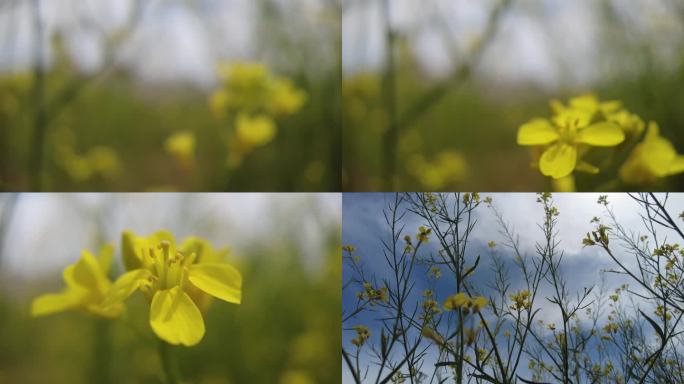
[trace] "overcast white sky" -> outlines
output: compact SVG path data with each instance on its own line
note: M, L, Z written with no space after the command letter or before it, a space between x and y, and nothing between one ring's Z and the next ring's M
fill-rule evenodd
M27 279L60 269L78 259L82 249L95 250L95 235L99 232L97 218L101 218L103 240L114 243L118 251L121 232L127 228L143 236L165 228L171 231L179 241L188 236L195 235L208 238L216 248L229 246L238 256L249 257L248 249L256 244L278 246L278 240L286 241L288 237L298 245L303 257L312 268L320 267L321 256L325 254L325 236L341 224L341 198L339 194L280 194L276 193L256 194L247 193L225 194L215 193L207 194L153 193L131 194L52 194L21 194L6 239L2 262L3 273ZM8 195L0 195L0 213L4 207Z
M215 80L215 63L224 60L246 60L257 59L255 28L260 19L256 0L144 0L144 14L134 34L123 46L119 58L143 80L161 82L184 82L202 86L211 85ZM64 38L68 50L80 69L87 72L99 69L104 57L103 44L104 38L128 23L134 0L39 0L46 40L58 33ZM0 5L0 71L21 71L33 64L35 56L35 30L32 15L32 1L14 0ZM325 0L273 0L293 22L291 30L295 31L305 28L315 28L325 22ZM47 64L51 63L53 53L47 44L44 48ZM328 35L320 33L322 39Z
M513 0L513 5L501 22L498 36L487 50L478 72L497 82L525 83L529 82L548 87L557 87L563 82L574 84L586 84L596 80L603 74L599 57L603 50L600 35L604 20L597 11L603 2L592 0ZM391 24L407 41L424 71L436 77L445 76L462 57L452 53L454 45L461 48L467 47L476 37L480 36L492 7L501 0L391 0ZM346 73L378 70L384 64L384 20L380 0L363 1L345 0L346 6L343 18L343 67ZM665 5L673 0L614 0L621 17L629 27L630 31L618 31L620 37L643 33L653 38L652 44L665 52L681 41L684 30L680 19ZM572 70L562 74L564 68Z

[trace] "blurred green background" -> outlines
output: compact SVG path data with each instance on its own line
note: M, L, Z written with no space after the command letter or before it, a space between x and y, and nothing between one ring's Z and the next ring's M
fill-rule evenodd
M159 190L198 191L332 191L340 189L340 61L339 5L335 0L255 1L178 0L170 1L124 0L120 1L20 0L0 4L0 191L136 191ZM228 168L229 144L238 110L219 117L210 108L209 97L223 85L217 70L220 65L263 64L271 75L286 79L305 95L305 102L293 113L275 119L277 129L274 138L250 152L237 167ZM195 136L191 167L165 149L166 139L177 132L189 132Z
M566 102L570 97L593 93L602 100L620 100L625 108L638 115L646 122L657 121L662 134L681 154L684 150L684 7L680 0L637 0L633 1L589 0L568 1L556 0L502 0L466 1L434 0L415 2L409 0L369 1L344 0L343 5L343 181L345 190L453 190L528 191L551 190L551 182L532 165L528 148L516 145L516 133L520 125L536 117L550 118L549 100L556 99ZM617 180L619 162L604 168L598 176L576 173L578 191L621 189L678 190L684 188L684 178L681 174L647 185L624 185ZM598 165L611 154L609 150L595 150Z
M340 222L341 198L335 195L183 194L96 194L3 194L0 200L0 383L162 383L163 376L157 351L157 341L148 324L148 304L144 296L136 293L128 302L128 320L103 320L80 312L68 312L37 318L29 317L31 300L38 295L63 289L61 270L78 259L81 249L96 249L106 241L116 244L115 271L121 273L119 237L122 229L127 228L144 235L165 227L174 233L177 241L189 235L205 236L216 248L227 246L231 251L229 259L243 273L243 303L235 306L215 299L205 315L206 335L195 348L174 347L183 382L202 383L270 383L299 384L339 382L341 375L339 360L341 293Z

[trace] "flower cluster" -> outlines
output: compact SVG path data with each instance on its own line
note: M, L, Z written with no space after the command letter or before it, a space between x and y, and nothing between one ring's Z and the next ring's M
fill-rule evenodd
M516 293L509 295L510 299L513 301L513 305L511 305L511 309L519 311L525 309L530 309L532 305L530 292L527 290L523 290Z
M444 309L449 311L461 309L464 314L468 314L471 310L476 313L480 312L489 302L487 298L483 296L471 297L466 294L462 292L460 292L447 298L444 303Z
M275 138L277 130L276 119L297 113L305 104L307 97L306 93L298 88L288 79L271 74L265 65L260 63L238 63L230 65L226 64L219 66L218 71L221 87L212 94L209 101L210 107L215 116L221 119L230 118L233 123L234 129L228 143L230 151L229 162L235 166L239 164L243 157L255 149L269 143Z
M363 346L366 340L370 337L371 333L367 327L362 325L358 325L353 327L353 329L357 332L357 336L351 340L352 344L357 345L355 346L359 347Z
M372 306L380 302L387 303L389 299L387 287L374 288L372 284L368 282L364 282L364 291L357 293L357 298L361 300L367 300Z
M419 243L425 243L429 240L429 236L432 232L432 228L427 228L423 226L419 226L419 232L416 236L416 240L417 239Z
M461 153L453 151L444 151L437 154L432 160L428 160L419 154L415 154L410 157L407 164L407 172L417 180L427 189L432 190L436 190L454 185L464 181L468 175L468 164L465 158Z
M78 150L76 133L66 126L62 126L55 130L52 135L54 144L54 157L56 165L71 179L76 182L84 182L99 177L103 179L113 179L120 175L122 171L122 167L121 162L117 153L114 149L108 146L96 146L84 151Z
M531 146L535 148L534 159L542 174L553 178L558 186L574 187L574 181L568 178L575 171L598 174L600 169L585 160L592 147L611 147L617 150L628 148L628 143L635 143L644 135L643 141L637 144L619 169L620 179L627 184L649 184L669 175L684 172L684 156L678 154L671 143L660 135L656 122L650 122L645 136L645 123L640 117L624 108L619 101L601 101L595 96L590 94L569 99L567 106L556 100L551 101L552 115L551 119L535 118L518 127L517 144L524 146Z
M112 283L108 277L113 251L112 247L105 247L98 258L83 250L81 260L65 268L63 276L68 288L63 293L39 296L32 304L32 315L39 316L70 309L82 310L105 317L115 318L124 311L124 301L137 290L141 291L150 301L149 323L156 335L170 344L192 346L200 342L205 332L204 322L201 310L206 308L212 296L237 305L241 302L242 276L237 269L222 261L228 250L215 251L206 240L192 237L177 245L172 234L163 230L147 237L137 236L131 232L124 232L122 238L122 259L127 271Z

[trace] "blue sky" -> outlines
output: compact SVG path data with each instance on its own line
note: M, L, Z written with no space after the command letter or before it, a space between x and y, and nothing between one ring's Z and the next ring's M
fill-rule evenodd
M579 292L582 288L597 285L603 280L606 291L610 292L626 281L623 277L601 273L605 269L614 267L613 261L596 247L582 248L581 240L592 227L590 221L594 216L605 217L603 207L597 204L598 194L557 194L553 196L560 213L558 232L561 241L560 248L564 250L563 274L567 279L570 292ZM388 239L390 231L384 221L383 210L394 198L394 194L370 193L345 193L343 197L343 244L354 244L368 275L381 278L390 272L383 257L381 238ZM522 252L533 256L535 242L542 238L536 223L541 222L542 209L536 201L536 195L527 193L481 194L493 197L495 206L502 212L505 221L519 234ZM491 240L497 243L496 251L508 266L512 264L512 252L501 245L503 240L499 227L490 209L482 209L477 216L478 224L466 253L469 260L474 260L477 255L481 255L482 260L473 278L476 285L483 286L492 280L492 274L488 267L490 251L486 243ZM643 231L637 204L626 194L609 194L609 199L616 215L623 226L635 231ZM379 328L375 325L382 312L368 312L354 318L342 325L344 329L359 324L369 325L375 336L379 335ZM424 270L415 272L415 288L412 303L417 301L422 290L431 286ZM435 287L438 302L442 303L446 297L454 292L448 277L443 276ZM538 300L537 304L543 309L539 316L548 322L559 322L557 313L546 300ZM416 215L408 213L403 222L406 226L404 233L414 236L419 225L425 224ZM354 287L343 292L343 314L355 306L358 288ZM669 195L668 209L677 215L684 210L684 194ZM350 341L355 335L354 331L343 331L343 342L347 348L351 347ZM520 277L511 273L513 291L522 289ZM421 253L435 252L436 242L431 240ZM346 264L343 270L343 281L347 281L352 271ZM627 254L620 254L632 269L633 261ZM349 381L348 371L346 367L342 370ZM541 290L543 297L549 290ZM364 356L362 361L367 361L368 356ZM663 235L673 236L661 231Z

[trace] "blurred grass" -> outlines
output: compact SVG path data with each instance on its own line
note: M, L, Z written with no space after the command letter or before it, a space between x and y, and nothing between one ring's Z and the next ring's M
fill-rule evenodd
M211 115L207 102L207 94L194 89L175 87L142 89L131 79L122 74L103 85L88 89L85 94L68 107L48 129L48 144L46 148L46 190L73 191L107 190L114 191L130 191L165 188L192 191L222 190L226 189L225 172L227 158L226 121L217 119ZM250 155L231 178L230 189L237 191L303 190L333 190L339 182L338 172L331 165L331 137L335 131L331 125L334 119L324 101L334 96L327 94L334 91L326 84L310 84L305 90L309 96L309 101L298 115L280 121L277 137L273 142ZM1 159L0 178L2 190L23 190L28 188L27 162L31 152L30 99L24 94L18 97L21 108L12 116L0 117ZM115 150L122 162L122 171L118 176L105 179L97 177L82 182L71 179L57 164L54 142L65 128L74 133L76 150L80 153L96 146L106 146ZM182 130L192 131L197 137L197 165L193 172L184 171L163 148L164 140L173 133ZM320 171L308 171L314 167Z
M565 100L570 97L589 92L595 93L602 99L621 100L626 107L647 121L652 120L659 123L664 136L671 140L680 153L684 151L684 111L681 107L684 103L684 64L673 72L648 72L636 77L627 77L581 89L569 89L558 94L534 87L509 89L499 88L482 80L472 79L461 84L432 106L429 111L409 127L400 128L399 139L397 183L399 191L424 190L424 186L406 171L412 154L419 153L429 158L444 150L459 152L465 156L469 170L465 180L444 185L444 190L519 191L546 190L550 188L548 180L532 167L527 149L516 145L517 130L520 125L534 117L546 117L550 115L548 103L551 99ZM386 119L383 115L383 107L377 98L366 102L371 106L365 117L360 119L348 114L352 96L345 100L345 127L343 135L344 190L354 191L382 189L384 176L381 171L382 136L385 130ZM427 91L434 82L416 71L405 69L399 76L399 110L406 110L417 96ZM678 190L684 187L684 177L676 176L645 188L656 190ZM345 86L349 86L360 78L373 79L376 74L362 74L344 78ZM585 176L577 174L579 181Z
M258 245L244 253L251 256L238 259L238 264L244 279L242 305L233 305L215 300L205 315L206 334L201 344L191 348L174 347L184 382L203 383L268 383L299 384L340 382L340 336L341 284L340 235L338 230L327 234L326 255L320 255L320 268L305 263L293 245L284 244L280 247ZM127 320L107 321L93 318L85 314L69 312L36 319L28 317L30 300L38 294L58 288L59 276L38 281L25 290L12 290L12 277L3 275L2 284L5 288L0 294L0 365L0 383L163 383L157 350L157 342L147 323L148 305L143 295L137 294L129 300Z
M254 19L247 22L252 45L249 56L235 52L215 52L214 57L232 57L228 62L263 62L274 75L291 79L296 87L307 94L307 102L295 115L278 119L275 140L249 154L237 170L228 172L228 125L235 115L220 119L212 116L207 99L213 90L190 86L185 82L149 83L136 77L129 68L122 66L105 67L93 74L81 73L65 46L65 32L57 31L49 36L53 61L46 71L45 98L50 106L65 102L62 113L55 117L49 107L44 159L42 191L134 191L157 190L202 191L340 191L340 132L339 93L340 86L339 65L340 50L338 4L331 2L315 6L299 3L285 4L271 0L260 0L244 7L254 7ZM24 191L36 188L29 166L32 159L36 97L33 87L34 75L27 66L24 73L0 73L0 191ZM120 173L109 176L97 175L87 180L75 180L61 167L57 146L67 136L72 136L75 153L82 154L97 146L105 146L114 150L122 164ZM164 142L172 133L191 130L197 138L197 165L189 171L164 150ZM72 85L88 83L74 99L62 97ZM192 2L185 5L188 11L200 15L207 10ZM292 12L302 18L296 26L291 24ZM8 29L4 36L9 42L16 38ZM161 12L165 7L151 7L149 12ZM120 53L116 44L108 54ZM214 50L226 49L221 45L215 45ZM123 30L123 37L132 30Z
M445 151L463 155L468 165L466 174L441 184L440 190L521 191L551 190L551 183L531 163L528 149L516 145L517 127L533 118L550 116L549 101L555 99L565 101L571 97L593 92L602 100L620 100L626 108L647 121L654 120L660 125L662 135L671 141L680 153L684 152L684 49L680 27L683 16L670 11L668 20L648 19L654 15L643 15L643 25L635 26L625 14L639 7L607 1L597 1L585 6L596 20L588 22L596 29L596 57L587 58L597 67L591 82L578 82L574 66L582 57L567 58L569 52L560 52L565 43L549 28L548 45L539 48L557 60L555 86L542 86L530 81L501 81L497 73L490 73L482 67L469 67L467 53L456 54L451 74L438 79L431 76L418 64L418 55L430 48L414 46L421 30L435 31L457 40L452 30L442 30L430 19L418 14L411 19L416 29L401 30L395 48L397 71L397 107L399 116L420 104L421 97L442 86L449 86L446 94L429 105L425 113L409 126L400 125L396 175L383 174L383 153L392 152L383 146L383 138L389 126L387 112L390 108L384 105L380 89L388 68L377 68L371 72L351 72L343 74L343 189L347 191L386 190L387 179L394 178L398 191L433 190L410 169L417 155L429 162ZM530 18L528 22L519 20L506 26L511 31L528 23L548 29L552 20L544 20L546 1L512 7L517 17ZM575 175L581 190L603 189L617 175L615 167L606 169L598 176ZM618 186L618 189L677 190L684 188L684 177L680 175L660 180L657 184L642 186ZM508 59L494 56L485 48L483 59L499 61ZM369 48L366 41L357 41L359 52ZM660 30L669 30L673 36L653 33ZM598 148L599 157L609 152ZM681 8L676 1L664 2ZM559 8L553 14L573 7ZM466 73L459 82L459 72ZM517 50L506 51L515 56ZM514 64L520 58L510 58Z

